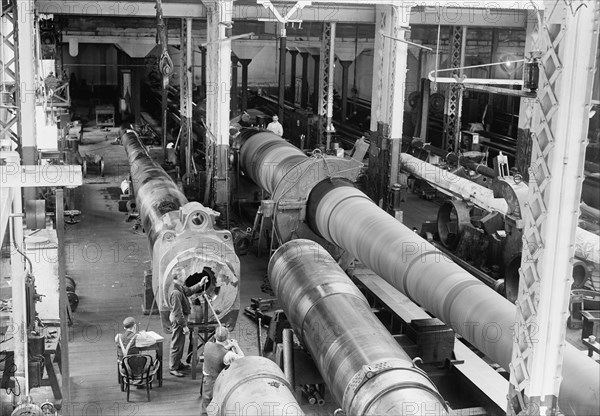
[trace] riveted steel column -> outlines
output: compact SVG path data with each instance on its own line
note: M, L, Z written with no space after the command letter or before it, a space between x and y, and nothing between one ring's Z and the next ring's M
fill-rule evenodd
M403 42L388 38L386 42L391 42L389 60L389 90L390 96L388 103L389 108L386 121L389 127L389 138L391 142L390 151L390 173L389 180L386 191L389 192L391 186L398 182L400 149L401 145L403 124L403 116L398 116L404 112L406 74L407 68L408 45ZM393 38L404 40L406 31L401 28L403 21L401 12L410 12L406 5L402 7L391 7L388 13L391 20L390 34Z
M248 86L248 67L252 60L253 59L238 59L242 67L242 73L241 86L242 90L241 95L241 111L243 112L247 110L247 106L248 92L247 94Z
M301 52L302 60L302 80L301 103L301 107L305 109L308 105L309 90L308 77L308 62L310 55L308 52Z
M220 1L203 1L207 7L207 74L208 78L207 101L207 119L208 135L214 142L216 146L215 159L215 175L214 179L215 191L214 201L217 209L221 212L222 218L226 218L229 200L228 178L229 128L229 121L231 78L231 42L227 40L226 29L232 25L233 0L222 0Z
M282 27L279 40L279 68L278 91L278 115L281 123L283 123L284 119L285 86L286 82L286 77L287 43L287 39L285 25L279 24Z
M236 55L232 53L231 58L232 73L231 74L231 116L234 117L239 113L238 90L238 64L239 60Z
M318 92L316 88L314 89L318 96L318 104L317 113L319 117L319 143L325 142L325 148L329 149L331 140L331 136L335 131L332 122L333 100L333 74L335 55L334 49L335 43L336 22L324 22L321 39Z
M346 119L347 115L348 87L349 83L349 67L352 65L353 61L343 61L339 61L342 66L342 75L341 98L341 112L342 110L341 120L343 123Z
M444 121L444 141L443 148L449 150L455 150L457 145L456 141L457 131L460 132L460 106L462 93L460 84L454 83L448 87L447 95L445 104ZM451 68L460 68L463 54L462 48L463 44L463 29L460 25L451 27L450 46L450 60ZM456 69L452 72L452 76L460 76L460 70Z
M22 117L20 119L20 130L22 150L22 162L26 165L33 165L37 164L36 133L36 125L35 120L32 120L36 112L36 88L35 71L36 65L32 64L36 62L35 49L35 20L34 1L30 0L17 0L18 14L18 60L19 62L18 71L20 95L20 111L22 115L27 114L28 116L26 120ZM34 188L29 188L24 191L25 200L34 199Z
M14 142L18 151L21 152L21 125L20 118L21 114L20 107L20 88L13 87L20 84L20 77L18 53L18 28L16 23L18 19L18 10L16 0L11 0L6 3L1 5L2 9L0 21L0 35L1 39L0 46L0 140L9 139Z
M311 104L313 113L317 115L319 114L319 88L320 84L319 82L320 62L320 55L315 54L311 54L314 61L313 84L313 95Z
M520 103L519 118L517 136L517 145L515 161L515 166L525 181L529 181L529 173L528 171L531 161L532 131L531 133L533 115L535 107L535 99L527 97L520 99ZM538 18L535 13L529 13L527 19L525 47L524 55L525 54L526 59L531 51L539 51L539 31ZM496 58L493 55L492 59ZM497 62L493 60L490 62Z
M297 60L297 56L299 52L296 50L290 50L291 58L291 67L290 69L291 73L290 92L291 102L295 102L296 91L295 86Z
M600 2L562 2L548 1L546 7L539 42L543 53L540 62L540 80L533 121L532 163L529 169L529 193L524 215L523 252L521 265L513 352L511 364L511 384L516 392L511 392L509 411L520 414L558 415L559 392L568 382L569 360L565 352L566 321L569 314L569 302L573 262L575 235L578 223L590 110L600 23ZM590 395L598 400L599 391L589 391ZM566 413L589 414L565 408ZM581 382L578 388L587 389L586 383ZM590 359L590 366L595 365Z
M193 20L191 18L181 19L181 27L180 66L180 115L181 119L180 128L180 138L181 148L184 149L185 171L186 184L190 184L192 179L192 159L193 151L192 147L193 143L192 138L192 93L193 79L192 24Z

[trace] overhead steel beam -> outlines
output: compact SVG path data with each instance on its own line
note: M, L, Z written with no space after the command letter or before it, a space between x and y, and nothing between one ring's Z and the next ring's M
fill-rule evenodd
M405 24L487 26L510 28L525 28L527 17L535 8L544 9L540 1L512 1L508 2L488 1L452 1L450 7L440 6L440 0L417 0L404 2L403 7L411 7L411 11L404 14ZM38 13L66 15L88 15L112 17L151 17L155 15L154 2L135 1L131 2L109 1L82 2L77 0L37 0L36 5ZM331 1L327 2L316 2L297 11L291 16L290 20L309 22L318 22L331 21L353 23L375 23L375 4L389 4L393 2L362 2L355 4L345 1ZM163 10L165 17L186 18L207 18L207 9L199 2L177 3L163 2ZM277 20L272 12L257 4L235 4L232 10L232 20ZM282 2L276 2L279 8L285 7Z
M41 1L36 1L36 8L39 13L44 14L71 15L80 15L114 17L156 17L155 1L134 1L130 2L116 1L101 1L88 2L73 0L43 0ZM206 9L200 2L178 3L163 2L162 5L164 17L195 18L199 18L206 17Z

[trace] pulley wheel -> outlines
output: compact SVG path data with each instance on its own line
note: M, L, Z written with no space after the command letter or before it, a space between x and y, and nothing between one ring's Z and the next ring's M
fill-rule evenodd
M43 229L46 227L46 223L45 200L27 200L25 205L26 219L26 225L28 229Z

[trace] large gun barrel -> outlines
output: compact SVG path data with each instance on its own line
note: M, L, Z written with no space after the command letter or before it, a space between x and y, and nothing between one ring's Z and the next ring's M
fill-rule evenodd
M170 307L168 300L174 273L179 269L183 269L187 277L185 282L188 287L197 283L205 276L210 277L205 290L219 318L225 325L234 326L239 312L239 285L240 267L239 260L234 251L231 234L226 230L218 230L213 227L218 213L195 202L189 202L170 177L150 156L136 133L129 129L122 136L122 142L128 156L130 167L132 183L142 224L147 234L152 261L152 285L164 326L168 328ZM203 309L198 304L203 300L198 297L192 303L194 311L190 319L202 319L199 315Z
M413 365L411 360L372 312L367 300L326 250L311 240L297 239L286 243L275 252L269 264L269 279L280 303L295 333L310 352L322 376L347 415L382 415L427 414L446 415L447 411L445 402L425 373Z
M311 189L306 208L306 223L315 235L344 249L396 288L439 318L492 359L508 370L510 362L513 345L513 329L516 313L514 305L489 288L449 259L439 250L374 204L368 197L347 181L326 178ZM563 377L559 398L560 409L567 414L589 415L597 414L600 403L600 381L598 377L598 365L571 345L567 345L564 352ZM251 177L269 177L268 168L271 172L278 171L276 166L259 166L247 151L257 135L248 135L240 148L241 165L246 173L251 166L255 170ZM280 187L291 184L304 174L295 168L282 176L275 192L276 196ZM286 146L293 147L280 138L278 143L272 147L280 152ZM266 148L262 157L274 161L267 153ZM276 218L275 225L280 226Z
M294 396L293 391L280 368L272 361L264 357L248 356L234 361L229 367L221 372L215 382L213 400L207 408L207 414L215 416L244 415L271 416L275 415L304 416L304 414Z

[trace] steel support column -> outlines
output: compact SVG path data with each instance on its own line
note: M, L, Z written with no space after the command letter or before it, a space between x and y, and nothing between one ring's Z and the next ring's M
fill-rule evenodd
M320 58L318 92L318 104L317 113L319 117L319 142L323 143L325 138L325 148L329 150L332 134L336 132L332 124L333 104L333 90L334 74L333 74L335 58L335 44L336 22L324 22L323 27L321 41Z
M253 59L238 59L242 67L241 90L242 88L241 95L241 111L243 112L247 110L248 88L248 67L252 60Z
M20 88L20 113L29 115L28 120L20 119L21 128L20 129L22 151L21 155L23 164L29 165L33 165L37 164L36 135L36 124L31 118L36 112L36 88L35 71L36 65L32 64L38 59L35 55L35 35L36 31L35 26L34 0L17 0L17 6L19 11L18 20L18 41L19 81L18 88ZM25 199L34 199L33 193L35 192L32 188L24 191Z
M341 118L342 123L346 120L347 114L348 89L349 81L349 67L352 65L353 61L340 60L340 64L342 65L342 75L341 98L342 101L341 106L341 112L342 110Z
M377 21L376 26L375 50L376 54L373 65L373 96L371 114L371 153L374 163L369 163L369 174L373 179L370 196L377 201L383 200L386 205L389 187L398 181L400 147L402 132L405 82L406 78L407 54L407 44L390 38L400 39L404 38L403 22L406 17L403 13L410 13L410 8L406 6L377 6L376 17Z
M207 8L207 104L207 113L206 118L208 130L207 135L216 146L214 179L215 193L214 201L217 209L221 212L223 218L227 219L229 199L228 171L229 161L229 120L231 77L231 44L226 35L226 29L232 25L233 0L210 1L206 0L203 2Z
M529 174L528 170L531 162L531 145L532 141L531 126L536 100L531 98L520 98L520 105L517 138L517 147L515 161L515 166L525 181L529 181ZM527 59L532 51L539 51L539 28L537 15L531 14L527 21L525 47L524 54ZM491 58L494 59L495 55L494 53ZM492 74L494 69L490 69Z
M181 41L180 48L180 114L181 118L179 139L185 162L185 183L190 184L193 178L192 173L192 159L193 151L192 146L193 142L192 137L192 98L193 76L192 25L194 21L190 18L185 19L181 19L181 32L180 37Z
M557 401L562 379L563 359L568 367L564 352L575 238L578 221L593 82L600 21L600 3L583 1L563 2L549 1L546 8L539 41L543 53L540 63L540 80L533 121L532 163L529 169L529 197L524 214L525 224L514 342L511 366L511 388L509 411L519 414L559 415ZM568 414L573 409L564 409Z
M131 104L134 117L135 124L140 125L141 109L141 85L142 69L144 66L144 58L132 58L132 62L133 66L131 69L132 73L132 81Z
M279 41L279 67L278 90L278 115L281 123L283 123L284 119L285 86L286 82L286 78L287 42L287 38L286 33L285 24L280 24L282 27L280 36Z
M19 104L20 102L20 88L14 87L20 85L18 51L18 29L16 22L18 19L18 9L16 6L16 0L12 0L1 4L2 10L0 21L0 34L1 38L0 47L0 140L9 139L14 142L18 151L21 152L21 129L20 117L21 113Z
M301 103L301 107L305 109L308 105L309 92L308 75L308 62L310 55L308 52L301 52L300 54L302 57L302 80Z
M206 73L207 60L206 55L207 50L204 46L200 48L201 52L202 63L201 68L201 86L203 93L203 97L206 97L207 80Z
M460 130L460 113L461 97L462 93L460 84L454 83L448 87L445 106L444 129L444 137L443 148L452 151L457 147L456 138L457 134ZM451 28L450 45L450 62L451 68L458 68L452 71L452 76L460 77L460 70L463 53L462 51L463 41L463 28L460 26L454 26Z
M311 54L314 61L313 84L313 94L311 103L312 109L313 114L319 115L319 82L320 60L320 55Z
M237 116L239 112L238 91L238 64L239 60L232 52L231 59L231 93L230 91L231 99L231 117Z
M290 101L295 102L296 91L295 86L296 73L297 61L297 56L299 52L296 50L290 50L291 58L291 65L290 72L291 70L290 85Z
M391 142L390 169L390 175L387 190L398 181L399 167L399 160L401 148L405 94L405 89L407 66L408 48L408 44L388 38L387 41L392 43L390 50L389 91L390 96L388 102L387 123L389 127L389 137ZM391 36L397 39L405 39L405 31L401 27L402 22L400 10L396 7L392 7L390 11L391 27ZM408 12L405 6L401 8Z

